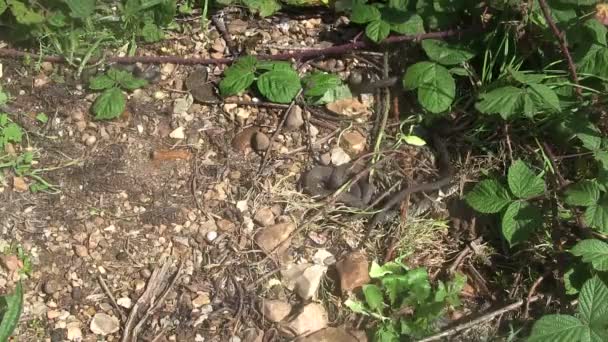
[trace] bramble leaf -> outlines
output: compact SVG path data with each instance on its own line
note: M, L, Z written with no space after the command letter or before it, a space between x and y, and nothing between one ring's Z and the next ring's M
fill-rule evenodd
M104 91L95 101L92 107L92 110L95 115L95 119L102 120L106 120L115 118L121 115L125 109L126 105L126 97L119 88L114 87Z
M92 15L95 9L95 4L96 0L63 0L69 7L71 12L71 16L75 18L84 19Z
M520 160L516 160L510 167L508 171L508 183L510 189L515 196L522 199L542 194L545 189L545 185L544 181L540 176L535 174L526 164L526 163Z
M524 201L515 201L508 206L502 218L502 229L503 235L508 242L512 246L520 242L525 241L532 232L533 231L542 225L542 216L540 210L536 207Z
M459 64L473 58L475 54L471 51L465 48L456 45L452 45L440 40L428 39L422 40L422 47L431 60L444 65L452 65Z
M585 223L592 227L597 229L602 232L608 232L608 198L606 195L601 198L597 204L592 205L587 208L584 214L584 219Z
M252 56L246 56L240 58L231 66L225 70L224 77L219 84L220 93L224 96L228 96L238 94L246 90L254 82L255 78L254 72L255 72L258 62L256 58Z
M595 276L583 285L580 293L578 310L580 314L580 318L589 325L592 331L598 328L604 330L602 335L607 336L608 334L608 330L606 330L605 324L608 319L608 287L601 281L599 277Z
M313 73L313 74L306 76L302 81L304 85L304 96L321 96L330 90L335 88L342 84L341 79L337 75L325 73Z
M131 73L125 70L121 70L113 68L108 70L107 74L109 78L115 81L118 85L124 89L128 90L132 90L140 88L147 85L147 81L136 77Z
M373 41L377 43L383 40L390 35L391 26L388 23L380 19L379 20L375 20L370 23L366 26L365 32L367 37L368 37Z
M474 209L482 213L496 213L500 211L512 201L508 190L501 185L497 180L492 179L488 179L477 183L473 189L465 197L467 203Z
M429 111L435 113L439 113L449 109L455 97L455 82L448 69L434 62L419 62L409 67L406 72L403 79L403 84L405 88L410 90L414 89L418 89L418 99L422 106Z
M94 77L90 79L89 84L89 88L93 90L101 90L110 88L116 85L116 82L106 74L102 74Z
M44 15L36 11L32 10L32 8L27 6L22 2L17 0L6 0L6 3L9 7L13 15L18 23L26 25L30 25L44 23L45 19Z
M354 23L359 24L363 24L374 21L380 19L380 12L377 7L371 5L361 4L356 4L352 9L352 14L351 12L350 20Z
M584 180L579 182L568 187L565 193L565 203L576 206L590 206L596 204L600 197L600 189L598 183L594 181Z
M600 240L594 239L588 239L578 242L570 251L573 255L582 257L583 262L590 263L592 264L593 268L599 271L608 271L608 244Z
M405 35L411 35L425 33L424 22L422 18L417 14L406 13L402 13L400 20L396 21L389 21L390 29L395 32Z
M384 302L383 295L381 290L378 286L371 284L362 286L362 290L366 300L367 306L369 306L371 310L376 312L381 313L384 307Z
M257 79L257 86L261 94L273 102L282 103L288 103L292 101L301 89L301 83L298 74L293 70L276 70L274 71L270 71L263 74Z
M553 315L546 315L542 317L534 323L531 334L527 341L530 342L559 342L582 341L585 336L588 336L589 330L587 326L577 318L567 315L555 314Z

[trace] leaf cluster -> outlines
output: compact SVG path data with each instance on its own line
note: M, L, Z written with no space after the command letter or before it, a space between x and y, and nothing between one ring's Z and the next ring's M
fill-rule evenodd
M126 97L123 92L123 90L131 91L143 87L147 85L147 81L144 79L137 78L131 73L125 70L111 68L105 73L95 77L89 81L89 88L93 90L103 90L102 94L98 96L93 104L92 109L96 119L101 120L107 120L115 118L119 116L124 112L126 105Z
M374 262L371 267L369 273L371 278L377 281L373 284L364 285L362 289L365 300L349 299L344 304L357 313L372 317L378 320L378 325L373 341L401 341L405 338L419 338L434 332L434 323L444 315L447 309L460 306L459 294L466 282L466 278L458 274L453 281L446 283L439 281L437 288L432 288L427 272L425 268L410 269L400 261L386 263L381 266Z

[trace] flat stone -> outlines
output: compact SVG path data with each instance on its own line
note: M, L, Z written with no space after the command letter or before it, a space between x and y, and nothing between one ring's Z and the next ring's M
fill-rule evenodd
M328 323L328 317L324 307L320 304L314 303L310 303L303 308L299 315L287 324L287 331L293 332L298 336L313 333L327 327Z
M112 334L118 331L120 326L118 318L109 315L104 313L96 313L93 317L90 324L90 328L92 332L98 335L106 336L107 335Z
M281 223L266 227L262 229L255 235L254 239L260 248L267 254L274 250L280 244L289 237L290 234L295 230L296 226L290 222ZM284 246L287 245L285 242Z
M262 307L262 312L265 318L270 321L275 323L281 321L288 316L292 309L292 305L287 302L279 300L263 300Z
M332 327L327 328L323 329L306 336L303 336L296 339L295 342L367 342L367 338L365 332L359 331L351 331L340 327L336 328Z
M369 271L369 263L365 254L358 252L354 252L347 255L336 264L336 268L340 279L340 284L342 291L351 291L370 282Z
M259 225L264 227L272 225L275 221L275 216L271 208L269 207L264 207L257 210L255 215L253 219L255 223Z

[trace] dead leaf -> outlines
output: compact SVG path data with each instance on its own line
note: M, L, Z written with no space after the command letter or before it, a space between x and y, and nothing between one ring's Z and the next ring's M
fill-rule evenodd
M326 104L326 108L331 111L337 114L346 116L350 117L361 116L367 116L372 114L368 106L364 104L355 98L344 98L331 103Z

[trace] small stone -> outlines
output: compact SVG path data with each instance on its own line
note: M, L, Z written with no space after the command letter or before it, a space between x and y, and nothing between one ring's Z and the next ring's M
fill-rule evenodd
M264 207L257 210L253 220L257 224L263 227L269 226L275 223L275 216L271 208L269 207Z
M212 242L218 237L218 233L215 231L211 231L207 232L205 237L208 242Z
M48 311L47 312L47 317L50 321L51 320L58 318L61 314L61 311L57 310L50 310Z
M252 141L253 141L253 137L258 131L258 127L249 127L235 135L233 139L231 144L233 149L238 152L246 154L251 151Z
M320 155L319 159L319 163L324 166L326 166L330 164L331 162L331 155L328 151L328 153L324 153Z
M226 113L230 113L238 107L239 106L235 103L226 103L223 105L223 109Z
M28 190L29 189L28 186L23 177L19 177L15 176L14 178L13 176L13 189L17 192L24 192Z
M222 38L219 38L215 39L211 47L211 49L217 52L221 52L223 53L226 47L226 41Z
M349 331L344 328L340 327L336 328L332 327L328 327L306 336L303 336L295 340L295 342L363 342L367 342L367 338L365 332L361 331Z
M366 137L358 131L353 130L346 132L342 135L342 139L341 141L344 148L354 154L358 154L362 152L365 148L366 144Z
M0 261L2 265L3 268L10 272L14 272L22 268L23 266L23 262L15 255L4 255L0 257Z
M116 303L120 306L128 309L131 308L132 304L132 300L128 297L121 297L116 300Z
M43 288L44 293L51 295L55 293L60 290L61 286L56 280L54 280L50 279L52 280L47 280L44 285Z
M87 247L83 245L75 245L74 247L74 251L77 256L81 257L85 257L89 255Z
M119 330L119 321L116 317L103 313L96 313L93 317L90 324L90 329L93 333L104 336L115 333Z
M151 271L147 268L142 268L139 273L143 278L148 279L151 275Z
M315 126L311 124L309 127L309 133L312 139L317 137L319 133L319 129Z
M370 282L369 271L369 263L365 254L358 252L354 252L347 255L336 264L336 268L340 279L340 284L342 291L351 291Z
M317 291L320 285L322 279L327 269L325 265L297 264L299 265L294 265L283 272L284 280L292 284L288 284L288 288L293 288L300 297L305 300L315 297Z
M301 127L304 123L304 121L302 117L302 109L299 105L294 105L291 109L287 115L286 121L285 123L287 128L292 129L297 129Z
M266 319L272 322L281 322L284 318L288 316L292 309L292 305L287 302L279 300L264 300L262 304L262 312Z
M76 301L81 300L82 298L82 291L81 287L73 287L71 293L71 298Z
M194 308L199 308L210 303L210 298L208 293L200 293L196 298L192 300L192 304Z
M236 119L239 124L243 125L251 115L251 111L241 107L236 110Z
M80 322L73 322L67 324L67 339L71 341L81 341L82 337L82 332L80 328Z
M257 132L254 136L252 146L255 151L260 152L265 152L268 148L270 144L270 140L268 136L265 134L261 132Z
M288 330L294 333L298 336L315 332L327 327L328 323L328 316L324 308L321 304L314 303L310 303L303 308L299 315L287 324Z
M255 235L254 240L263 251L267 254L274 250L278 246L282 243L285 249L288 245L287 243L283 243L296 228L294 224L290 222L285 223L281 223L266 227L262 229Z
M341 148L340 147L336 147L331 150L331 160L333 164L333 165L338 166L350 162L351 160L350 156Z
M125 251L121 251L117 253L115 257L117 261L121 261L124 262L129 260L129 255Z
M241 340L238 336L234 336L232 337L227 341L230 342L241 342Z
M72 112L70 116L71 116L72 120L77 122L80 121L84 121L85 117L85 115L81 108L77 108Z
M169 137L174 139L181 140L185 138L185 131L184 127L180 126L174 130L169 134Z
M224 231L233 231L236 227L236 225L232 222L228 220L224 219L220 219L216 224L219 230Z
M192 96L193 95L188 94L188 96L181 98L176 99L173 104L173 114L177 115L181 115L185 114L189 110L192 105L194 100Z
M44 71L48 73L53 71L53 64L51 62L45 61L40 64L41 69Z
M146 282L140 279L136 279L134 283L134 289L137 293L138 292L144 289L146 285Z
M78 121L75 123L77 131L82 133L83 132L86 130L87 125L86 121Z

